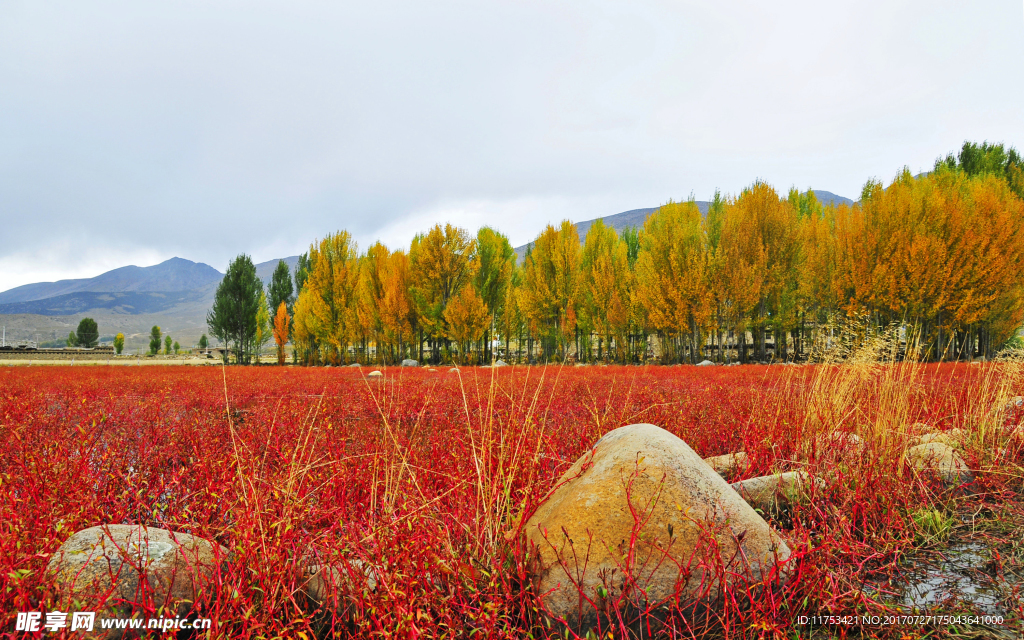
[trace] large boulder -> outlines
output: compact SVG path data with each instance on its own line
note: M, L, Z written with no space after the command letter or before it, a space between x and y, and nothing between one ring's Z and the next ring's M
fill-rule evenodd
M418 367L420 363L416 360L412 359L404 359L400 362L402 367Z
M93 634L85 637L119 638L121 630L103 630L100 623L103 619L138 617L145 608L164 609L163 617L185 616L190 612L203 591L212 585L221 563L226 560L229 552L221 546L191 535L151 527L113 524L93 527L74 533L52 556L47 567L48 575L52 577L59 593L61 611L78 610L97 612Z
M369 372L367 375L368 378L380 378L384 377L384 375L381 371L377 370L376 370Z
M531 554L533 583L547 613L583 635L597 623L597 608L619 607L619 613L631 619L665 600L678 598L685 604L713 607L716 602L708 595L718 590L723 573L704 568L720 566L739 592L771 579L791 555L788 546L749 505L682 440L655 425L637 424L610 431L566 472L524 526Z
M973 482L974 477L963 458L950 446L942 442L931 442L911 447L907 452L908 460L914 468L921 472L936 474L945 484L957 486Z

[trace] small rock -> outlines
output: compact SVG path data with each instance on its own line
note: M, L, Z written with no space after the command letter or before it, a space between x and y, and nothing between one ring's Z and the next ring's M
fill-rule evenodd
M372 378L380 378L384 376L382 372L378 370L374 370L367 374L367 377Z
M834 432L818 436L815 441L818 451L819 458L825 450L836 450L860 455L863 451L866 443L859 435L843 431L834 431Z
M734 483L730 485L751 507L765 513L776 510L782 504L791 504L804 502L808 495L812 477L804 471L797 471L753 478Z
M361 365L358 363L353 363L349 365L346 366L349 368L359 368Z
M503 367L508 366L508 364L502 360L500 359L494 363L495 368L496 367Z
M300 588L308 601L315 609L333 603L335 607L328 607L343 613L347 608L342 604L349 600L346 596L355 593L372 592L376 590L378 582L378 573L374 567L356 559L345 560L334 564L319 562L310 558L303 565Z
M113 618L129 618L144 607L165 608L165 616L187 615L206 587L212 586L219 566L228 555L227 549L206 540L185 533L174 533L160 528L114 524L92 527L75 533L53 554L47 566L47 573L52 576L61 598L59 605L65 611L76 607L97 613L94 629L98 631L91 638L118 638L122 630L100 630L101 620Z
M715 364L711 361L706 359L696 364L696 366L712 366Z
M459 371L460 370L456 367L451 367L448 372L451 373L458 373Z
M742 451L734 453L706 458L704 460L714 471L724 478L728 479L744 471L749 466L749 459L745 452Z
M941 431L928 433L910 439L911 446L934 443L941 443L954 448L962 448L965 433L959 429L952 429L944 432Z
M655 425L643 424L622 427L606 434L554 484L555 488L523 527L533 560L532 581L548 614L566 621L575 632L584 635L596 624L598 613L581 595L581 591L600 608L621 601L624 608L636 611L667 598L696 599L718 591L716 573L707 573L702 562L708 537L714 537L715 559L724 565L728 581L756 591L756 584L784 567L791 553L784 541L682 440ZM636 564L631 581L621 573L621 559L627 552ZM647 510L640 530L625 499L628 485L633 509ZM616 616L607 610L602 615Z
M437 372L437 369L433 368L427 368L426 371L431 372Z
M418 361L413 359L403 359L401 363L401 367L418 367L419 365Z
M907 451L908 460L918 471L935 473L948 485L960 485L972 482L974 477L963 458L950 446L941 442L931 442L912 447Z

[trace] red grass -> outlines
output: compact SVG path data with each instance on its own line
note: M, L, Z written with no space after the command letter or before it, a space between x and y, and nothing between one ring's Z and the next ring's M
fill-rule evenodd
M546 634L536 601L524 591L524 557L515 535L519 515L530 510L562 472L604 433L622 425L650 421L678 435L703 457L745 449L754 463L747 477L795 467L817 430L834 428L844 417L807 415L821 409L800 399L818 373L812 367L628 367L465 369L460 374L407 369L388 369L386 382L366 381L359 369L235 368L46 368L0 369L0 629L13 629L15 612L46 609L58 605L43 572L48 558L72 532L102 523L141 523L195 534L224 544L234 555L218 589L203 605L214 620L214 637L253 638L327 634L399 637L535 637ZM729 612L724 633L737 638L789 634L799 615L886 612L862 587L867 579L892 573L919 533L911 515L930 504L947 510L1019 503L1020 450L1013 449L994 465L985 439L965 453L972 468L980 468L977 496L957 499L893 460L878 440L868 440L868 455L853 460L847 451L814 451L808 470L839 470L817 486L815 499L775 522L801 558L796 579L775 597ZM998 366L932 365L919 370L907 394L907 421L973 429L978 385ZM348 570L351 583L340 596L348 604L344 617L312 614L297 590L303 556L312 556ZM861 411L844 426L872 425L889 406L871 401L874 381L859 389ZM864 634L898 638L907 628L863 627ZM377 588L372 590L359 566L371 567Z

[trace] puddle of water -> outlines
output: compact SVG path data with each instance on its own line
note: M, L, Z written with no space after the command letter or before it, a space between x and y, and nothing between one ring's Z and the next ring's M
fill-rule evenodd
M904 611L946 613L965 612L969 611L983 615L1007 615L1006 610L995 578L983 570L990 560L990 552L985 545L977 543L957 543L939 552L924 554L910 559L902 565L902 574L886 587L887 594L880 593L881 585L875 585L876 596ZM951 604L957 611L948 610Z

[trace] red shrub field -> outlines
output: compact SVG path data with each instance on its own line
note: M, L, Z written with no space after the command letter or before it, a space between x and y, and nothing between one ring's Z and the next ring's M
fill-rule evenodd
M935 364L701 367L568 366L444 369L388 368L382 378L367 378L368 368L226 367L4 367L0 376L0 631L13 630L16 611L47 611L63 606L45 572L48 559L73 532L99 524L146 524L215 540L229 551L215 585L197 605L213 622L210 638L388 637L393 638L536 638L567 634L565 629L547 619L530 584L522 525L559 476L608 430L635 423L653 423L680 437L702 457L744 450L752 461L744 478L801 468L818 477L809 499L765 515L795 553L793 579L752 599L726 598L714 608L714 623L698 633L686 625L682 608L671 610L663 634L745 638L768 637L1015 637L1021 632L1024 513L1021 494L1022 444L1014 429L1024 412L1008 400L1022 392L1018 364ZM904 451L915 422L940 430L964 429L964 458L976 476L970 486L950 487L908 465ZM319 608L303 596L301 568L312 562L341 567L347 576ZM999 615L1001 624L950 619L886 624L884 616L917 607L930 613ZM841 430L861 436L864 449L823 443L821 436ZM601 637L621 637L625 628L610 621ZM859 616L834 625L812 616ZM934 586L925 594L912 595L921 583Z

